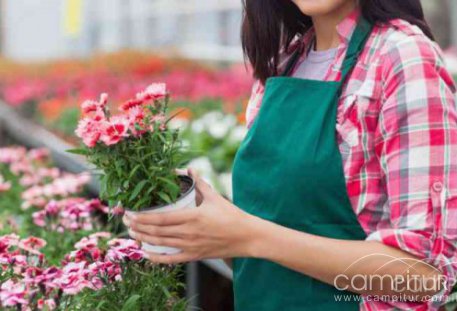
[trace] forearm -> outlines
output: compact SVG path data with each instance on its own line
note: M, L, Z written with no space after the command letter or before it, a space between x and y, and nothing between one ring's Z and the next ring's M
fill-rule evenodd
M429 291L421 288L417 291L412 290L411 286L407 286L408 274L430 279L439 280L440 273L432 267L418 260L409 253L390 247L378 242L337 240L308 234L283 227L254 217L250 228L252 237L249 250L252 257L260 258L275 262L289 268L317 279L323 282L361 294L374 295L417 295L421 297L437 293L441 288L427 284ZM400 284L396 281L397 288L393 288L391 280L398 280L399 276L404 278L404 283ZM367 287L361 276L372 277ZM413 269L408 269L410 265L414 265Z

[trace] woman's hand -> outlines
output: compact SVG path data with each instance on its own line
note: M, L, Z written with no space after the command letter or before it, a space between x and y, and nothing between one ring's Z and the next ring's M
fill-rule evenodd
M137 240L152 244L180 248L182 252L175 255L163 255L148 253L147 256L152 262L169 264L193 261L208 258L220 258L247 257L251 256L251 249L256 236L255 230L258 219L244 212L228 201L216 192L196 174L191 171L190 172L196 183L198 208L166 213L132 215L128 213L124 216L124 222L129 229L130 236Z

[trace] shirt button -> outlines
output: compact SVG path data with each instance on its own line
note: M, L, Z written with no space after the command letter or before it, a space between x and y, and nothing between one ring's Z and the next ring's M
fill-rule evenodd
M433 190L436 192L441 192L443 189L443 184L440 182L434 182L432 186Z

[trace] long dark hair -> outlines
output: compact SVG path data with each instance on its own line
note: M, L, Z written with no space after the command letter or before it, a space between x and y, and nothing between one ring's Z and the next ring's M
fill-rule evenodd
M241 36L244 54L253 67L255 77L264 83L269 77L278 75L279 52L283 48L288 48L295 36L306 32L313 25L310 17L303 14L291 0L242 0L244 7L242 30ZM360 10L365 19L374 24L385 24L394 19L400 18L418 26L430 39L434 40L432 32L425 19L423 10L420 0L360 0Z

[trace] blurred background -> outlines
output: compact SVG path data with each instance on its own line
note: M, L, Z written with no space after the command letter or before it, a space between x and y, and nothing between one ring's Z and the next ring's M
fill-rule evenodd
M52 151L59 166L70 171L83 170L85 166L63 152L76 142L73 134L79 116L79 104L85 99L95 99L103 92L108 92L113 106L123 102L152 82L165 81L174 98L174 109L182 111L174 122L181 127L184 140L195 152L195 157L191 164L220 191L231 198L231 167L233 158L245 134L244 111L250 91L252 80L243 63L239 35L241 19L241 0L0 0L0 145L15 143L32 147L45 146ZM187 294L193 305L208 310L232 310L231 271L219 260L187 265L186 272ZM457 0L422 0L428 19L445 54L447 64L452 73L457 76ZM98 191L95 185L91 191Z

